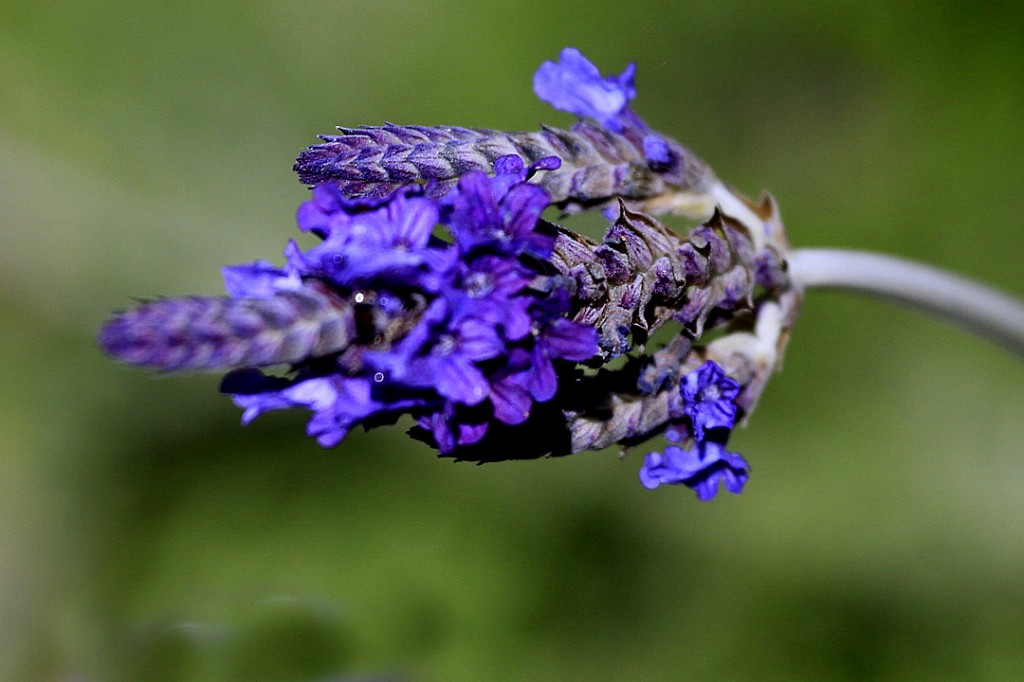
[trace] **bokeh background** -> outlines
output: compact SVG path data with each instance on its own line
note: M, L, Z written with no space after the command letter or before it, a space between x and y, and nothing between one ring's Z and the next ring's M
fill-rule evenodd
M479 467L439 459L396 429L354 435L337 450L323 451L303 436L304 413L271 414L244 429L214 376L156 377L114 364L94 349L94 334L105 315L141 296L220 293L219 266L279 256L306 192L289 170L297 152L335 124L452 124L518 130L571 121L532 97L532 72L566 45L578 47L608 73L638 61L639 113L701 154L723 177L752 196L767 188L779 199L794 244L874 249L936 263L1024 296L1024 5L1020 2L557 2L314 1L199 2L6 0L0 8L0 623L0 680L335 680L382 675L411 680L1020 680L1024 671L1024 365L1018 357L918 314L831 292L810 295L785 362L753 418L733 439L755 468L747 492L701 505L687 489L644 490L635 479L642 451L621 460L615 451Z

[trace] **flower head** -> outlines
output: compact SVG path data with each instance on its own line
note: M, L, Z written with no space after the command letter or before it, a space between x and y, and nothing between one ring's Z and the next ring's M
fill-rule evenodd
M270 409L302 408L311 412L306 432L326 448L338 445L354 427L372 428L408 416L417 424L410 432L447 455L481 461L568 453L632 444L662 432L672 445L646 457L640 475L645 487L684 483L707 501L721 484L738 493L748 478L747 462L724 446L739 415L750 411L772 369L757 349L776 348L800 301L786 275L785 238L772 201L748 205L741 221L719 211L684 235L659 223L653 214L678 209L705 216L722 186L705 163L671 139L652 130L632 109L635 67L607 78L575 48L537 70L533 87L542 100L585 119L570 128L513 133L473 128L384 125L344 128L303 152L294 167L313 193L295 213L299 229L320 241L309 248L290 240L280 267L264 260L223 268L226 296L159 299L116 314L101 330L98 343L112 356L157 370L230 370L220 387L243 409L244 424ZM599 242L541 218L551 206L566 213L612 209L604 239ZM654 332L673 321L683 326L666 346L649 351ZM729 347L726 356L700 341L705 327ZM725 357L742 384L713 362L700 363L706 356Z

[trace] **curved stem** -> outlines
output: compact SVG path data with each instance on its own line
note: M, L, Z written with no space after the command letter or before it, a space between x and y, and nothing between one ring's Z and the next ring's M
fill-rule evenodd
M837 288L863 293L899 303L934 314L973 333L998 343L1018 354L1024 355L1024 302L984 285L937 268L891 256L873 253L838 249L797 249L789 254L790 273L798 288Z

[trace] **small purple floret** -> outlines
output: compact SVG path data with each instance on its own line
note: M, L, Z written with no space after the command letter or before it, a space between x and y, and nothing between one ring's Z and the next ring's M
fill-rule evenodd
M545 62L534 75L534 91L538 97L556 108L579 116L592 118L612 132L621 132L623 128L621 115L627 109L629 102L636 94L634 84L635 64L630 64L623 73L615 77L602 77L600 71L575 48L564 48L560 54L559 62Z
M721 367L712 361L707 361L699 368L683 377L680 384L683 411L691 420L693 427L693 436L699 442L705 440L707 430L719 428L730 429L735 425L737 410L735 400L739 393L740 387L738 383L726 376Z
M526 181L536 165L555 168L560 162L556 157L546 157L527 169L520 157L509 155L495 161L495 175L491 177L479 172L469 173L461 178L456 188L442 200L443 219L448 223L460 250L467 254L482 246L510 255L531 254L541 259L551 255L554 243L553 236L537 232L535 228L542 213L549 203L549 197L543 189Z
M733 494L739 494L749 478L749 465L740 454L729 452L723 445L712 442L703 442L688 450L673 445L667 447L663 453L654 452L647 455L639 474L641 482L647 489L653 489L663 484L682 484L694 489L701 501L708 501L716 496L720 482Z
M415 189L396 193L386 202L370 209L366 201L353 201L338 197L325 202L337 189L317 187L314 198L299 208L300 227L325 238L322 243L304 253L292 246L287 252L290 267L299 272L324 278L339 286L369 286L383 279L407 281L420 279L424 265L440 255L428 247L432 231L438 220L438 208L433 200L418 195Z

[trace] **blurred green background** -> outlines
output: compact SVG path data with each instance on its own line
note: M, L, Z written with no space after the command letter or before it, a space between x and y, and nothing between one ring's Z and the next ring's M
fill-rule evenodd
M265 0L246 3L6 0L0 8L0 377L0 680L323 680L385 672L412 680L1020 680L1024 667L1024 363L992 345L914 313L830 292L810 295L782 371L734 443L755 466L747 492L702 505L685 489L644 490L635 479L641 452L621 461L614 452L479 467L442 461L395 429L355 435L336 450L323 451L302 435L306 414L271 414L244 429L211 375L156 378L106 360L93 346L94 332L107 314L141 296L220 293L219 266L262 258L278 261L305 192L289 170L297 152L335 124L441 123L519 130L571 121L532 97L532 72L566 45L578 46L607 73L638 62L638 110L651 124L694 148L727 180L752 195L769 188L779 200L794 245L875 249L936 263L1024 295L1024 5L1020 2L521 2L517 3Z

